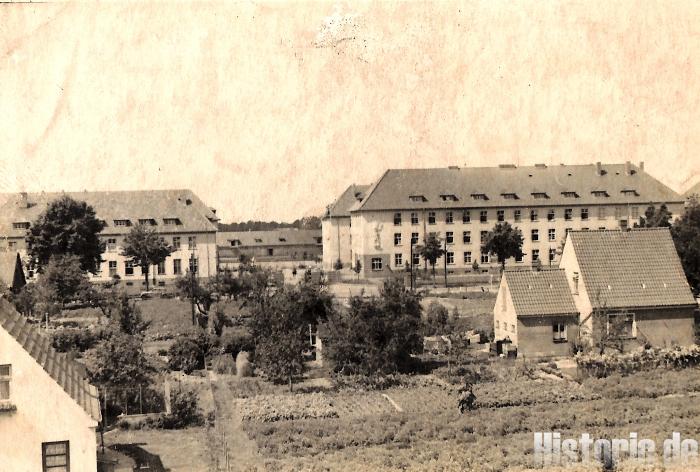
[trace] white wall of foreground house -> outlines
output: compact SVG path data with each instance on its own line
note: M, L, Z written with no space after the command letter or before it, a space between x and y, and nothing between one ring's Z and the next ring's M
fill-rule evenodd
M21 346L17 341L4 330L0 328L0 364L11 364L11 376L10 391L11 403L16 406L16 411L0 411L0 470L10 472L36 472L42 470L42 442L69 441L70 470L78 472L94 472L97 468L96 423L48 374Z
M494 340L503 340L507 338L511 340L514 346L518 346L518 323L517 316L510 292L508 288L506 277L501 277L501 281L497 295L493 311L494 315Z
M590 294L588 294L581 272L580 268L571 239L570 235L567 235L566 241L560 260L559 267L564 269L566 276L574 301L576 308L579 313L579 318L578 322L580 326L581 336L586 340L590 342L589 334L592 333L592 306Z

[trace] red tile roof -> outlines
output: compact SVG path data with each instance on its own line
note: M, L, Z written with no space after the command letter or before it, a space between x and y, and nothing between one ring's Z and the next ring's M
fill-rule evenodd
M48 337L42 335L37 328L27 322L26 318L19 314L10 303L5 300L0 300L0 327L8 332L61 387L82 409L98 423L101 419L101 414L98 393L97 389L89 383L85 376L85 369L74 361L70 360L66 354L59 353L51 347L51 343Z
M504 276L509 289L517 316L569 315L573 315L578 313L563 269L544 269L538 270L505 270Z
M668 228L653 228L649 229L580 231L570 231L567 244L572 243L581 271L581 279L594 306L604 306L612 308L659 307L694 305L694 300Z

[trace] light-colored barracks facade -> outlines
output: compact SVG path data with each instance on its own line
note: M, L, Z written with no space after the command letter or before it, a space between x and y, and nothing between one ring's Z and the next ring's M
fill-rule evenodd
M387 277L391 271L404 270L411 256L411 246L422 244L430 233L434 233L446 243L446 260L449 273L463 273L472 269L474 262L483 267L498 263L481 250L481 240L498 222L507 222L521 230L524 238L522 260L507 260L507 265L529 265L538 260L543 265L556 264L567 230L631 228L650 205L666 204L674 217L680 216L684 208L684 198L644 171L644 165L625 164L554 165L479 167L458 167L423 169L389 169L372 186L352 185L330 206L323 220L323 261L325 269L331 270L338 259L348 268L360 260L364 277ZM425 262L413 253L413 264L422 266ZM443 269L445 261L441 258L436 266Z
M195 273L200 277L215 276L217 269L217 255L216 236L218 219L214 210L208 207L190 190L177 190L117 191L94 192L22 193L9 196L0 207L0 251L19 253L23 259L27 256L25 237L31 225L47 208L49 204L65 195L79 201L84 201L94 209L96 216L107 224L99 236L105 245L99 272L90 278L94 281L107 281L118 275L124 285L138 287L143 284L143 275L140 268L121 255L125 238L135 225L142 224L154 229L163 240L173 248L173 252L162 264L151 268L149 278L157 280L159 284L185 274L192 263Z

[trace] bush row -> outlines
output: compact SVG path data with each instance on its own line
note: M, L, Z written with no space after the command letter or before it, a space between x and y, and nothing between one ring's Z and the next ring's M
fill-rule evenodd
M692 345L667 349L651 348L624 354L611 354L581 353L577 355L575 359L580 370L587 375L600 378L616 373L624 375L640 371L658 368L683 368L700 365L700 346Z

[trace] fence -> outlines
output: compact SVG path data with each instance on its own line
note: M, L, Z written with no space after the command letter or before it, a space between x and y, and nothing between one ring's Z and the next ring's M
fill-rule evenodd
M166 398L165 391L159 391L150 385L139 385L131 387L104 387L100 389L100 400L103 410L103 421L106 426L115 421L121 415L139 415L155 413L161 413L166 411Z

